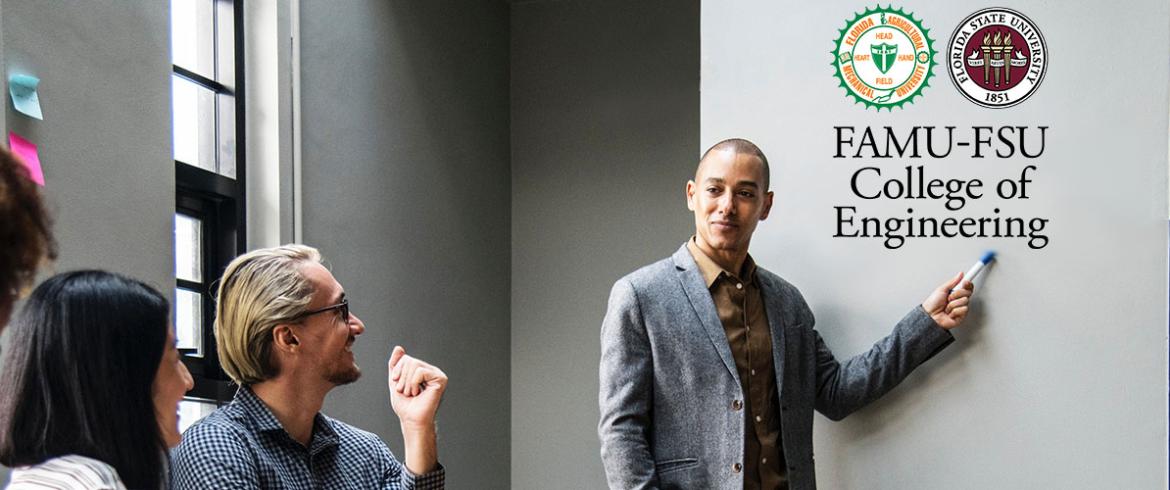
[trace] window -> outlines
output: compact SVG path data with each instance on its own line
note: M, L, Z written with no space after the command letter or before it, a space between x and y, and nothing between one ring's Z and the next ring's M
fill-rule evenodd
M173 142L175 160L231 178L236 178L237 81L236 74L237 46L235 32L237 2L221 0L173 0L171 12L173 72L172 78Z
M176 279L174 309L174 322L179 347L196 384L181 406L184 428L233 396L234 388L219 363L213 330L215 282L225 267L244 247L244 194L243 133L242 6L240 0L171 0L172 102L174 160L176 180L176 209L174 222Z

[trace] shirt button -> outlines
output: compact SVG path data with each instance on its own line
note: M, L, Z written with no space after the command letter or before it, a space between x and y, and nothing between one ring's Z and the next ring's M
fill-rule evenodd
M738 411L742 408L742 402L739 400L734 400L732 404L732 406L733 410Z
M766 464L767 462L767 458L765 457L764 459L763 457L761 462L762 464Z
M736 286L737 289L743 289L743 284L741 283L737 283Z
M757 372L753 369L751 369L750 372L751 375L755 375L756 373Z
M736 473L740 473L742 469L742 465L739 463L734 463L732 466L732 470Z
M761 422L762 420L761 416L756 415L755 419L757 422Z

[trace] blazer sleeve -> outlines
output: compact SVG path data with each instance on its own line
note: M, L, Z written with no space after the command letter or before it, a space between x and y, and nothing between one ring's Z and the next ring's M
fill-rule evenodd
M939 352L954 340L950 332L938 326L920 305L902 319L888 336L874 344L869 351L839 363L825 344L821 336L814 330L816 354L816 368L817 380L815 409L832 420L840 420L885 394L896 386L918 366ZM811 311L808 315L810 327L812 323Z
M609 486L614 489L655 488L658 484L649 440L652 422L653 364L652 353L635 289L627 279L621 279L613 286L601 331L601 357L599 365L599 397L600 419L598 430L601 446L601 455Z

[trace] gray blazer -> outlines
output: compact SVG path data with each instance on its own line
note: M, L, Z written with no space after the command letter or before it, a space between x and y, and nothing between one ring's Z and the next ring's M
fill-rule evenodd
M745 417L742 392L733 357L713 301L694 260L685 245L672 256L638 270L615 282L601 330L600 388L599 393L601 455L611 489L742 489ZM954 340L949 332L937 326L920 306L914 309L866 353L838 363L814 328L814 317L797 288L775 275L758 267L757 271L771 331L780 405L781 430L791 489L816 488L812 443L813 409L837 421L891 390L915 368Z

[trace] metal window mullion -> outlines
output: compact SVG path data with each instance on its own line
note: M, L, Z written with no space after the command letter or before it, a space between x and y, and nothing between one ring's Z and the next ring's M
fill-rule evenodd
M216 81L221 79L220 61L219 30L220 24L219 7L216 1L212 0L212 39L213 75ZM222 175L221 149L222 139L220 124L221 108L220 97L214 97L214 138L215 142L214 163L215 173Z
M176 279L177 287L188 290L194 292L202 294L206 293L203 283L181 279Z
M222 154L221 148L222 142L221 113L221 98L217 93L214 99L214 108L213 112L214 122L213 121L215 146L214 149L214 157L215 173L219 175L223 175L222 170L223 169L221 160ZM218 61L216 64L218 71Z
M219 7L216 0L211 0L212 10L212 39L213 75L216 81L221 79L219 64L220 64L219 51ZM218 165L218 156L217 158L217 167ZM218 118L216 125L218 126ZM218 136L218 127L217 129Z
M235 92L223 84L219 82L206 77L179 65L173 65L173 72L178 75L202 87L210 90L218 94L225 94L235 96Z
M220 196L226 198L234 198L239 199L241 185L239 181L199 167L176 160L176 177L177 187L181 190L190 190L200 194L208 194Z
M236 180L237 184L235 196L236 200L236 239L235 253L242 253L246 248L247 209L245 204L247 171L246 158L246 139L247 132L245 108L246 108L245 91L246 82L245 57L243 50L246 25L244 18L243 0L233 0L232 5L233 11L232 40L233 59L234 67L233 94L236 110L235 116L236 166Z

